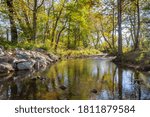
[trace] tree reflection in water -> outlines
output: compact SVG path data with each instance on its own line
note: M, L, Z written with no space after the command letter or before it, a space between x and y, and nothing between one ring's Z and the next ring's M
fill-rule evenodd
M145 75L139 72L121 68L117 66L108 60L96 59L73 59L71 60L67 60L59 62L53 65L45 71L40 73L38 72L28 72L18 73L14 75L9 78L5 76L0 78L0 99L35 99L33 100L40 99L70 99L68 100L75 99L101 99L99 100L107 99L112 100L117 99L121 100L122 99L150 99L150 75ZM44 80L38 79L33 80L32 77L40 76L45 78ZM91 92L91 90L95 90L96 93ZM59 88L63 86L65 88Z

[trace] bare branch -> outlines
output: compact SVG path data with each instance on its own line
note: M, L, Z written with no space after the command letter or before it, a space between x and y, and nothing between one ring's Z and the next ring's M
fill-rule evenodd
M42 0L41 4L37 7L37 10L43 5L44 1L45 0Z

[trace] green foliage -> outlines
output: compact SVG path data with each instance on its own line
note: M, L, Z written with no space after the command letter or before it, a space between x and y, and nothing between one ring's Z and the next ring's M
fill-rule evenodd
M27 1L25 0L13 0L14 14L14 21L17 28L18 33L18 37L19 43L16 45L10 42L0 42L8 49L12 49L18 47L20 48L31 49L41 48L47 51L54 51L59 53L63 56L70 56L89 55L91 54L87 48L93 48L115 55L117 54L117 43L118 39L117 30L118 23L117 16L117 2L113 0L78 0L59 0L55 1L51 0L45 0L43 4L37 9L36 13L36 17L37 18L33 17L33 12L34 0ZM122 2L122 8L123 38L123 53L129 53L133 48L134 43L135 45L136 36L135 34L137 29L137 0L127 1ZM150 9L148 0L139 1L140 8L141 24L141 29L140 44L141 50L149 51L150 42L149 39L149 28L148 24L150 19L148 14ZM6 29L10 30L9 19L9 15L7 5L5 2L2 4L0 4L0 10L1 20L2 24L9 24L5 26L0 26L0 36L1 40L6 40ZM33 22L36 20L36 40L33 40L34 29L33 28ZM38 2L38 6L39 5L42 0ZM11 34L9 30L9 38ZM93 54L98 53L94 51ZM124 41L127 40L127 43Z
M76 58L86 56L100 54L100 51L93 49L84 49L80 50L58 50L58 54L64 58L65 57L66 57L69 58L67 57L72 58Z
M138 63L141 62L141 59L142 61L145 57L145 55L146 54L142 53L136 58L135 57L135 61Z

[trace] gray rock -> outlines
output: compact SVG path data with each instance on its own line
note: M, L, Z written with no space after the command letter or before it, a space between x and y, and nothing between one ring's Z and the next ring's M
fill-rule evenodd
M45 50L41 48L37 48L36 50L35 48L35 51L40 52L45 52Z
M32 55L29 53L31 52L23 51L18 50L17 52L16 50L16 57L19 59L30 59Z
M8 73L12 71L14 71L14 70L11 64L5 62L1 62L3 63L0 63L0 73Z
M48 67L47 66L54 62L58 60L59 58L53 54L51 54L47 55L40 52L35 51L31 51L23 50L16 48L16 52L15 53L13 52L7 52L6 55L0 47L0 63L6 63L11 64L11 67L12 65L14 69L19 71L20 70L29 70L33 69L40 70L44 70ZM4 67L0 66L4 69L6 67L2 66ZM2 72L4 71L2 70L1 70Z
M22 60L15 61L14 64L14 68L18 70L31 70L35 67L33 67L35 63L35 61L31 59L32 60L26 60L22 59Z
M37 61L36 62L34 66L35 69L37 70L41 70L41 69L45 70L47 66L47 63L45 61L39 60Z
M14 61L17 59L14 57L9 55L5 55L5 56L0 57L0 62L4 62L8 63L13 64L13 60Z

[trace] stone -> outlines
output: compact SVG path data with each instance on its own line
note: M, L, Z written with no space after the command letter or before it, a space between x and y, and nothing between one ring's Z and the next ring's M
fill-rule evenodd
M0 62L4 62L8 63L13 64L13 60L14 61L17 59L15 57L7 55L0 57Z
M31 70L35 67L33 67L35 63L35 61L31 59L32 60L26 60L22 59L22 60L15 61L14 64L14 68L18 70Z
M15 53L7 52L6 55L0 47L0 63L3 62L7 63L12 64L13 68L18 71L21 70L30 70L34 68L36 70L42 70L42 71L46 69L48 65L49 65L54 62L58 60L59 58L53 54L52 53L48 55L46 54L40 53L42 52L32 51L26 50L15 48L16 52Z
M98 91L96 89L92 89L91 92L96 94Z
M5 62L1 62L3 63L0 63L0 73L8 73L12 71L14 71L13 66L10 64Z
M45 52L45 50L41 48L36 48L35 51L40 52Z
M29 53L31 52L23 51L18 50L17 52L16 50L16 57L19 59L30 59L32 55Z
M38 70L42 69L46 69L47 65L47 63L46 62L41 60L37 60L34 66L35 69Z
M62 85L58 87L61 89L64 90L68 89L67 88L67 87L63 85Z
M148 72L149 70L150 72L150 65L146 65L142 67L142 71Z

